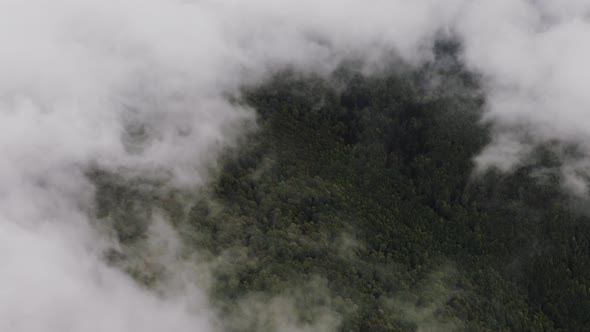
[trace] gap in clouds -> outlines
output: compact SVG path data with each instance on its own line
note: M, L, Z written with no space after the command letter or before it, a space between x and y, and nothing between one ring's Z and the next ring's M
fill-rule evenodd
M590 48L580 40L590 39L587 1L571 1L557 7L550 1L412 1L245 1L190 2L155 0L118 2L89 0L25 1L5 0L0 3L0 124L0 146L3 156L0 166L0 237L6 250L0 256L6 263L0 272L0 280L8 286L0 300L0 329L16 331L144 331L212 329L207 301L196 284L193 295L161 298L134 283L130 278L100 259L113 240L92 228L87 212L93 209L94 188L84 172L94 168L131 177L142 176L170 179L173 185L187 189L206 183L207 169L223 147L234 143L242 133L240 123L254 119L253 111L228 101L226 95L237 95L242 86L259 84L275 72L288 66L298 71L330 74L344 59L361 58L372 74L393 54L411 67L432 59L431 46L442 32L460 40L464 65L481 76L486 95L487 113L484 120L492 124L495 135L491 145L476 160L482 168L496 166L508 170L527 158L533 146L553 141L573 143L579 153L567 158L560 168L565 186L585 195L590 156L588 112L590 97L585 88L590 72L585 64L590 55ZM148 245L164 246L161 259L176 260L174 238L163 218L154 212L154 234L170 234L170 240L148 239Z

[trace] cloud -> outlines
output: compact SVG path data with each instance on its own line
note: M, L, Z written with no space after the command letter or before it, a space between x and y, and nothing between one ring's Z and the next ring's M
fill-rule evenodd
M179 186L190 187L203 182L203 166L212 161L220 148L233 142L240 133L240 123L253 117L253 111L231 104L225 96L238 93L241 86L259 82L275 70L289 66L299 70L328 72L347 56L364 57L375 62L393 51L411 63L428 57L428 43L437 33L436 23L423 24L448 12L434 1L413 3L376 1L372 6L360 1L202 1L143 0L113 1L91 0L1 0L0 5L0 152L0 230L3 264L0 282L5 285L0 303L0 329L15 331L210 331L213 325L201 290L168 298L137 285L130 277L110 266L101 257L114 244L88 222L94 205L94 188L85 175L87 170L97 168L121 174L156 176Z
M589 1L570 1L557 5L554 1L517 1L473 2L466 7L455 28L463 41L464 50L463 59L470 69L482 74L487 100L487 112L484 119L493 124L495 137L492 143L478 160L480 166L498 166L505 169L508 164L515 164L527 158L531 147L552 141L579 145L585 152L582 157L584 163L567 164L566 168L578 168L588 163L589 121L590 98L584 86L590 77L590 70L585 64L590 53L590 47L582 41L590 39L590 26L589 22L590 6Z
M0 329L14 331L207 331L212 330L206 300L190 301L191 296L164 298L140 286L100 258L111 242L89 224L89 213L93 208L94 189L84 172L93 167L123 174L149 174L170 180L174 185L189 187L202 183L204 165L212 161L221 147L231 143L241 134L240 123L254 117L252 110L233 105L225 96L237 94L242 85L256 84L278 69L287 67L326 74L346 58L360 58L370 66L390 60L393 54L410 66L431 59L431 45L439 35L456 36L463 44L462 58L468 67L482 75L487 98L486 121L493 123L495 139L477 160L481 168L496 164L507 170L525 156L529 145L554 140L577 143L586 154L564 169L568 183L580 190L579 175L588 173L590 119L587 115L590 99L585 87L590 78L590 68L584 64L590 56L588 15L590 6L586 0L565 2L510 0L489 1L311 0L252 1L150 0L105 1L101 0L0 0L0 12L0 212L1 274ZM528 134L525 142L518 133L524 127Z

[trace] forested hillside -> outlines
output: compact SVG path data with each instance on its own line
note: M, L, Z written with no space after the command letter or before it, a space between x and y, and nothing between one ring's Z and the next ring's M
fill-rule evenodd
M224 153L209 185L190 195L155 190L158 186L117 181L102 173L91 174L98 185L98 221L110 216L123 243L135 243L146 229L141 218L157 208L166 212L183 235L189 251L199 252L214 263L210 295L229 331L258 331L278 329L273 323L258 316L249 316L243 304L254 298L288 297L292 303L300 326L332 316L338 331L501 331L586 330L590 323L590 219L574 205L575 201L560 189L559 173L553 172L560 162L556 146L540 146L529 161L507 175L492 169L475 175L473 159L490 140L488 129L479 120L485 100L480 96L476 80L450 58L418 69L389 71L367 77L345 65L328 78L283 72L261 86L247 88L237 102L255 108L258 128ZM129 270L147 285L157 280L157 271ZM113 255L113 262L126 259Z

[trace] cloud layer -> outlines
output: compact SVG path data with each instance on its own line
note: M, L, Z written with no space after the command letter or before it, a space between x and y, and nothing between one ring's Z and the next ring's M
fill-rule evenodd
M500 0L496 1L306 0L201 1L143 0L112 1L96 0L0 0L0 183L0 283L0 329L8 331L211 331L212 318L199 288L186 297L163 298L135 284L128 276L108 266L100 257L109 242L89 226L88 213L93 207L93 188L83 173L91 166L118 172L158 171L171 175L177 185L199 185L202 166L211 161L221 146L231 143L240 133L237 125L254 114L228 102L225 96L238 93L241 85L258 83L274 71L288 66L299 70L327 73L345 58L359 58L374 66L389 60L393 54L412 66L431 59L431 47L438 35L455 36L463 45L462 58L468 68L481 74L487 98L486 120L494 124L494 141L477 160L482 168L493 165L508 169L522 161L534 144L554 140L578 144L584 153L564 171L574 183L588 173L590 150L590 96L584 84L590 80L590 48L589 1L573 0L558 4L554 1Z

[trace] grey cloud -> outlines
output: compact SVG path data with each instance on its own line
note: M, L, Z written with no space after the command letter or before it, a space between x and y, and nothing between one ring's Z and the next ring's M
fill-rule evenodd
M456 36L463 44L464 64L482 75L487 98L486 120L493 123L495 139L477 160L481 169L495 164L506 170L526 156L528 145L554 139L577 143L588 152L590 95L584 87L590 78L590 67L585 65L590 53L589 2L580 0L567 2L510 0L486 1L391 1L230 0L206 1L138 0L119 1L85 0L3 0L0 4L0 206L0 254L2 261L0 280L4 285L0 295L0 329L14 331L209 331L213 327L206 299L194 304L187 295L163 298L135 284L129 277L107 265L100 257L110 242L89 225L88 211L92 209L93 187L83 174L87 167L140 172L159 170L172 175L174 184L188 187L202 183L202 169L222 146L232 143L240 133L238 123L253 118L253 111L232 105L224 96L238 93L241 86L258 82L277 69L288 66L303 71L328 72L345 58L360 58L373 65L385 60L393 52L410 66L431 59L431 44L440 34ZM568 185L580 191L579 174L588 174L588 154L564 168ZM529 142L521 141L516 128L528 128Z

